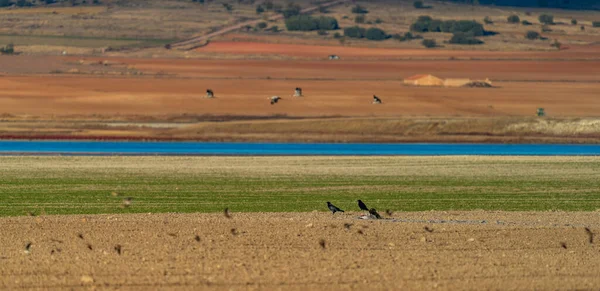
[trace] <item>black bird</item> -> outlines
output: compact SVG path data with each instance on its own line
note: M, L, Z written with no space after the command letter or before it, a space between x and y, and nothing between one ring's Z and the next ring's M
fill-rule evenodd
M367 211L369 211L369 209L361 200L357 200L359 208L362 210Z
M373 95L373 103L376 104L381 104L382 102L380 98L375 95Z
M332 214L335 214L337 212L344 212L344 211L330 203L331 202L327 202L328 209L329 208L332 212Z
M372 208L369 211L369 213L377 218L377 219L381 219L381 216L377 213L376 209Z

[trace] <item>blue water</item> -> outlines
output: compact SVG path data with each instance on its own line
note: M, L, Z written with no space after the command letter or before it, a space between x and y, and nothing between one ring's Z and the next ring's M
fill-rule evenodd
M104 142L82 141L0 141L0 154L53 154L94 155L600 155L600 145L535 144L427 144L423 143L399 144L334 144L312 143L226 143L204 142Z

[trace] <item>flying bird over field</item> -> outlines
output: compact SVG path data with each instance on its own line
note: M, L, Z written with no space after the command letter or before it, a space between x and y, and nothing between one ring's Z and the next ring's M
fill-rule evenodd
M381 104L382 102L380 98L375 95L373 95L373 104Z
M328 201L327 204L328 208L332 211L332 214L335 214L337 212L344 212L344 211L337 207L332 204Z
M271 97L270 98L270 104L272 105L276 103L280 100L282 99L284 99L279 96L273 96Z
M377 218L377 219L381 219L381 216L377 213L376 209L372 208L369 211L369 213Z
M369 211L369 208L360 200L356 201L358 202L358 205L360 209L365 211Z

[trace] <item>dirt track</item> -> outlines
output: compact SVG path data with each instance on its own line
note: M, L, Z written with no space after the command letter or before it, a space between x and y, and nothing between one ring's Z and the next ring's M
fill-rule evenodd
M468 212L393 213L394 221L368 221L356 219L358 212L332 215L324 212L302 213L234 213L231 220L220 214L164 214L53 216L6 218L0 219L0 289L32 288L68 288L80 286L115 288L213 289L218 290L243 289L330 290L437 289L446 290L473 289L529 290L536 289L597 289L600 285L600 249L597 239L591 245L584 227L589 226L593 232L600 232L600 216L598 212L582 213L544 212L538 213L473 211ZM28 241L32 243L28 255L24 249ZM325 241L325 249L320 246L320 240Z

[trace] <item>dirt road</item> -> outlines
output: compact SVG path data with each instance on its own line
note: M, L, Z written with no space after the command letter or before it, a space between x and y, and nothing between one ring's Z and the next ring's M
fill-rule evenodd
M225 27L221 29L206 35L195 37L190 39L177 42L169 44L174 48L183 47L198 44L211 39L216 36L222 35L242 28L248 25L253 26L260 22L265 21L262 19L256 19L258 20L253 20L242 22L232 26ZM329 7L343 3L347 2L349 0L339 0L323 4L319 6L314 6L302 9L300 12L303 14L308 13L315 11L321 7ZM278 14L268 18L268 20L278 20L283 18L283 14Z

